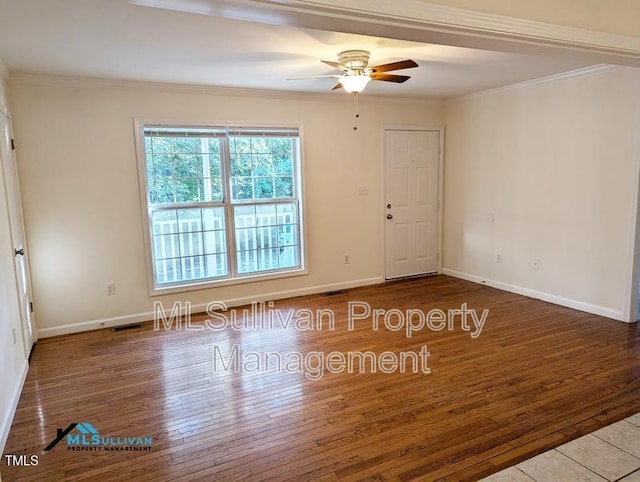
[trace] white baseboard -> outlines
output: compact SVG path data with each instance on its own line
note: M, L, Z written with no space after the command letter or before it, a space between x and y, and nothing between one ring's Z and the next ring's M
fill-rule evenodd
M0 426L0 454L4 454L4 450L5 446L13 420L28 371L29 366L27 360L25 359L18 379L13 389L9 398L9 404L4 414L2 414L2 420Z
M385 281L383 277L375 277L365 279L321 285L297 289L223 300L210 300L224 302L227 307L235 307L249 304L253 302L269 301L321 293L330 291L360 287L383 283ZM153 320L154 311L140 313L63 325L49 328L38 329L38 338L44 338L93 330L114 327ZM206 312L207 303L198 305L191 305L192 313Z
M445 268L441 272L446 275L489 286L491 287L559 305L613 319L619 321L627 322L622 311L615 310L560 296L489 279L474 275Z

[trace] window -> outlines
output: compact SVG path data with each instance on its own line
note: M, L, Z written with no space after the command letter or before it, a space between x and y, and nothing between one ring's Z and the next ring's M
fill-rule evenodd
M299 129L243 129L166 126L142 124L140 128L140 145L144 166L141 170L141 186L146 192L146 210L148 214L148 250L153 273L154 291L175 287L301 271L303 267L301 226Z

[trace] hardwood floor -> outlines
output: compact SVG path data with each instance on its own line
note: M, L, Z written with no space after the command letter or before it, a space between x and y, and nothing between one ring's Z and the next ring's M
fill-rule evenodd
M116 332L104 330L42 340L36 345L29 373L4 453L39 455L39 465L27 467L0 466L3 480L220 480L475 480L640 411L640 335L637 327L448 277L438 276L357 289L331 296L310 296L275 302L281 314L290 309L332 309L336 314L335 330L301 331L292 329L250 330L154 331L152 322L139 329ZM427 344L429 373L327 373L318 380L309 380L304 373L229 373L212 367L218 349L227 358L236 343L242 351L281 352L417 351ZM479 313L485 308L491 310L480 336L474 339L457 324L453 331L421 330L408 339L403 331L372 330L371 320L356 321L354 330L347 330L348 301L366 301L374 308L423 310L459 308L465 302ZM43 450L56 436L56 429L87 422L103 436L154 437L150 452L73 451L64 439L49 452ZM194 325L201 326L203 317L194 317ZM81 434L78 426L70 434Z

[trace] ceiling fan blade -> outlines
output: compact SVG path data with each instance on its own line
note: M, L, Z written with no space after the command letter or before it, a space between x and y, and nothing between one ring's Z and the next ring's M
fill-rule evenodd
M339 81L331 90L331 91L341 89L343 87L341 83Z
M394 70L399 70L418 67L418 65L415 61L407 59L407 60L400 61L376 66L370 68L372 73L377 73L386 72Z
M393 82L398 83L402 83L410 79L410 76L400 75L386 74L382 74L374 73L370 75L372 80L381 81Z
M310 79L331 78L336 78L336 79L341 77L343 76L338 74L335 74L331 75L322 75L318 76L300 77L287 78L286 80L304 80Z
M348 69L340 63L331 61L322 60L320 61L330 66L343 71L348 71Z

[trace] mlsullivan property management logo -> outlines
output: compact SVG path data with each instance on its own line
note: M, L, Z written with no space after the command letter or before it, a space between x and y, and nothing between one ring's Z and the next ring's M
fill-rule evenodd
M153 437L127 436L102 436L96 428L91 424L87 422L76 422L69 425L66 429L58 428L56 438L47 445L44 450L49 451L64 440L69 451L152 451Z

